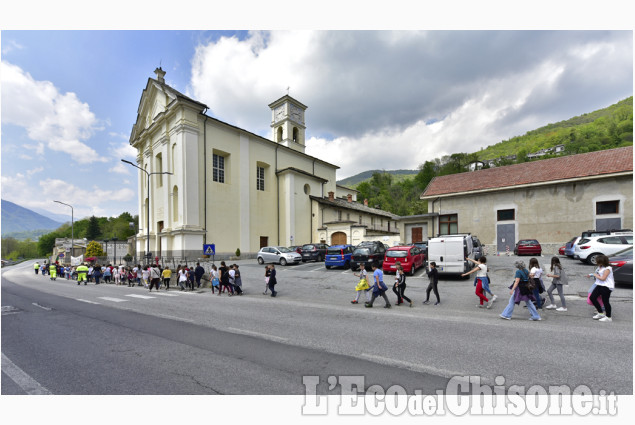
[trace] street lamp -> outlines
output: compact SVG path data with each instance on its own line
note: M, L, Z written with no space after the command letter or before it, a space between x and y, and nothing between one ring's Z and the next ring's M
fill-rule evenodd
M74 211L72 206L68 204L55 200L54 201L54 202L68 206L71 208L72 220L71 224L72 228L71 245L71 262L74 252Z
M147 246L146 252L145 256L149 259L147 260L149 263L151 257L150 252L150 245L149 222L149 218L150 196L150 176L156 174L164 174L171 175L174 173L166 172L148 172L144 169L129 161L121 159L121 161L128 164L133 166L146 173L147 177L147 199L146 212Z
M134 222L129 222L129 227L132 229L134 229L134 263L136 266L137 262L137 249L136 245L137 239L137 232L136 223Z
M112 239L114 246L114 259L113 263L115 264L117 263L117 259L116 255L117 243L118 239L115 235Z

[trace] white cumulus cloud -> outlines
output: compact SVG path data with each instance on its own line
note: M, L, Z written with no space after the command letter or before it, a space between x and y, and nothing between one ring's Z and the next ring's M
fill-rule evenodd
M68 153L71 159L84 162L106 161L94 149L83 142L90 138L99 127L98 121L88 104L80 101L74 92L62 93L50 81L37 81L29 74L17 66L2 60L0 74L2 89L2 123L11 124L25 128L30 139L37 142L45 144L48 149Z

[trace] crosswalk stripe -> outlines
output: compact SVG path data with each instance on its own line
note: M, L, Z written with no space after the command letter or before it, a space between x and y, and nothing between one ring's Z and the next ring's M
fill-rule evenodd
M155 298L154 296L150 296L135 294L128 294L127 297L131 297L145 299L151 299Z
M128 301L128 300L116 298L110 297L97 297L100 299L107 300L105 301L120 302L124 302Z
M180 294L176 294L164 293L158 292L154 294L156 295L163 296L174 297L178 297L179 295Z

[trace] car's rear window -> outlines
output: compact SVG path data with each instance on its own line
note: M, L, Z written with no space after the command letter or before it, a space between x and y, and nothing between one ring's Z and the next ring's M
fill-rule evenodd
M369 248L359 248L354 251L353 255L369 255L370 253L370 252Z
M590 239L586 239L585 238L581 239L578 243L578 245L581 245L586 243L590 241Z
M313 245L303 245L302 248L304 250L312 250L316 247Z
M407 256L407 251L403 250L390 250L386 251L386 257L401 258L406 258Z
M339 248L329 248L327 251L328 254L333 255L340 255L342 250Z

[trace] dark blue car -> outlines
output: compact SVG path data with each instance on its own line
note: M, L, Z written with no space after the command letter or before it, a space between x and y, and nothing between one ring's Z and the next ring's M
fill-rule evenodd
M337 246L332 246L327 249L325 261L325 267L328 269L332 267L340 267L349 268L351 259L352 253L354 249L352 245L335 245Z

